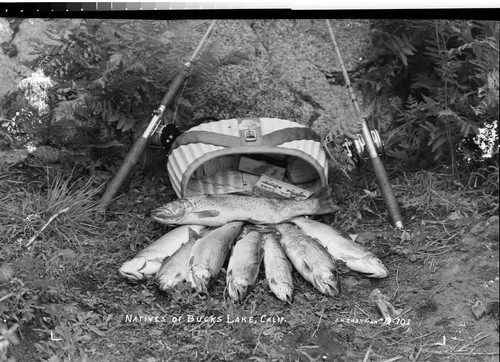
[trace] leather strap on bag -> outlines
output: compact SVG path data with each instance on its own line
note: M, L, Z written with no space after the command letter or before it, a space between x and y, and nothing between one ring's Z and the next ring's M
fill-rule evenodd
M272 132L263 136L261 132L260 121L258 126L248 127L242 126L240 119L240 136L236 137L208 131L199 131L195 130L189 131L183 134L176 139L173 144L171 150L183 145L187 145L193 143L202 143L225 147L256 146L276 146L296 140L309 140L320 141L319 135L308 127L298 127L286 128Z

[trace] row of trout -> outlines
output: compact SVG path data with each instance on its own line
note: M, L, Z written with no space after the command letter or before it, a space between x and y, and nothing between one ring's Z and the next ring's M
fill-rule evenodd
M322 293L331 296L338 296L341 290L338 272L335 265L335 260L341 260L351 269L372 278L385 278L389 272L376 256L332 227L317 221L301 217L295 217L288 222L278 223L264 228L251 225L243 221L232 221L210 230L206 225L183 225L171 231L150 245L131 260L124 263L120 269L120 274L135 281L153 277L160 289L167 291L171 290L181 283L187 282L199 292L206 293L216 279L230 253L226 276L228 294L234 300L241 301L247 296L250 289L256 282L263 260L267 284L279 300L292 302L294 286L292 274L292 264L300 275Z

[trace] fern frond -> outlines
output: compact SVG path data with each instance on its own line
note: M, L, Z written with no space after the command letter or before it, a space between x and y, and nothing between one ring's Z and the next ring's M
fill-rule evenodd
M115 53L110 56L108 62L107 60L106 68L104 72L106 74L118 69L120 66L124 57L122 53Z
M428 145L432 147L431 149L433 153L434 152L439 148L446 144L447 144L448 140L446 136L442 134L429 141Z

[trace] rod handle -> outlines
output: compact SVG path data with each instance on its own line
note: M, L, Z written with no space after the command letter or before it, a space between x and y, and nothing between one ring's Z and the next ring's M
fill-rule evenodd
M388 177L383 165L382 161L378 155L376 157L372 157L371 161L377 180L380 190L386 206L392 219L393 223L396 228L403 228L403 223L402 218L399 207Z
M137 163L141 155L147 146L148 138L142 136L137 139L124 160L119 169L108 186L105 192L101 198L99 202L99 208L104 211L113 199L118 192L123 182Z

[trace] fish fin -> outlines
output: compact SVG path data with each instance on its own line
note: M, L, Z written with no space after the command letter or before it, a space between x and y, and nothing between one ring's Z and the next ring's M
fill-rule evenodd
M171 260L171 258L173 254L172 255L165 257L161 262L161 267L163 267L163 265L167 263L170 258ZM182 246L184 245L183 243Z
M310 199L316 199L318 203L318 208L315 213L322 214L326 214L336 212L340 210L340 207L334 202L333 193L330 187L328 186L322 188L310 197Z
M312 268L306 263L308 262L303 261L303 265L307 273L312 273Z
M321 197L321 196L325 194L330 195L333 193L331 186L324 186L320 188L312 194L310 195L308 199Z
M200 236L199 235L196 231L191 228L188 228L188 242L198 240Z
M205 211L194 212L197 216L201 218L205 218L216 217L220 215L220 212L216 210L203 210Z
M188 267L191 268L193 264L194 258L194 256L191 256L188 262Z
M343 274L347 273L352 270L357 271L357 270L352 268L352 264L348 261L347 261L340 259L335 259L335 265L337 270Z

